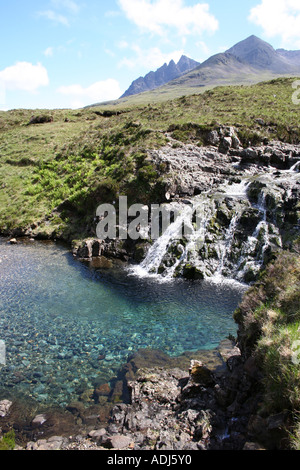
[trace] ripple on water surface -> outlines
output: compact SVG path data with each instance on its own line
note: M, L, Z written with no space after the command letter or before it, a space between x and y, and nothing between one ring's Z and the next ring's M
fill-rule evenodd
M231 316L246 288L237 285L210 283L206 281L192 282L177 280L167 283L161 283L156 279L140 279L127 273L125 269L119 268L93 270L79 262L64 248L52 243L22 243L12 246L1 240L0 248L0 339L6 342L6 365L0 369L1 387L0 399L7 389L42 402L64 405L77 398L80 391L110 380L132 352L142 348L159 349L174 357L185 351L214 348L219 342L230 334L236 334L236 326Z

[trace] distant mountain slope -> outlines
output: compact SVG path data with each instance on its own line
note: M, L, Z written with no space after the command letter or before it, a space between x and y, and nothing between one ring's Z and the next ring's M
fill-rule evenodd
M300 66L300 51L298 50L294 51L290 51L282 49L278 49L277 52L280 55L285 58L289 61L292 61L293 65L296 66Z
M225 82L232 79L239 78L244 79L256 73L256 69L241 59L227 52L223 53L220 53L213 56L208 59L189 73L185 74L178 79L169 83L170 86L175 85L187 85L190 87L196 87L209 85L220 81Z
M132 83L128 89L121 97L122 98L133 95L141 93L146 91L150 91L163 85L170 81L179 77L183 74L193 69L199 65L199 63L183 55L177 64L172 60L170 62L167 66L166 62L164 65L154 72L152 71L148 73L145 77L141 77L134 81Z
M181 95L195 93L197 88L205 89L220 85L251 84L281 76L300 76L300 51L287 51L283 49L275 50L271 45L255 36L252 36L240 42L225 52L217 54L211 57L191 71L169 82L165 85L151 92L157 97L159 93L166 99Z
M253 35L248 38L238 43L227 51L229 53L242 60L257 69L272 71L273 73L280 74L292 73L300 70L300 51L295 51L275 50L271 45L255 36Z
M291 76L296 77L300 76L300 51L289 51L282 49L275 50L271 45L257 37L253 35L238 43L226 51L212 56L200 64L183 56L177 65L172 60L169 65L165 64L155 72L151 72L144 77L133 82L131 86L119 100L96 104L106 105L139 104L159 102L187 95L203 92L216 86L229 85L248 85L284 76ZM185 67L192 67L188 71L182 72Z
M174 80L168 84L169 87L178 85L188 87L202 86L219 84L240 83L253 82L262 79L274 76L292 74L300 74L300 51L290 51L280 50L276 51L271 45L255 36L252 36L240 42L225 52L214 55L201 64L192 71L183 75L180 79Z

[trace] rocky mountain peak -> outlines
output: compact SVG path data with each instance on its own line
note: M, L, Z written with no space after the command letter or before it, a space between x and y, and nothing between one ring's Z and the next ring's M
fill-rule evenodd
M192 59L191 59L186 56L182 55L177 65L173 59L168 64L166 63L155 71L156 72L151 71L145 77L140 77L132 83L128 89L121 97L122 98L143 92L152 90L169 82L170 81L175 79L195 68L200 64Z
M253 35L235 45L226 52L231 54L252 66L258 69L270 71L277 73L287 73L295 71L295 64L293 64L292 58L285 55L276 50L268 43Z

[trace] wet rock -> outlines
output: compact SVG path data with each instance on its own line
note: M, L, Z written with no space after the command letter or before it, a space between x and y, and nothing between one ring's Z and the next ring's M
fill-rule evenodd
M89 437L98 442L100 442L105 441L104 436L106 436L107 432L104 428L100 428L102 429L94 430L90 431L88 434Z
M101 385L94 390L94 397L97 402L99 399L99 397L107 397L109 396L111 392L111 388L109 384L107 383Z
M0 418L3 418L7 416L11 407L13 403L11 401L7 400L3 400L1 401L0 402Z
M76 416L82 416L84 413L85 408L83 403L81 402L73 402L66 406L66 410Z
M122 450L130 447L131 446L132 447L133 442L131 438L123 435L114 435L108 439L106 444L107 444L113 449L117 449Z
M183 277L186 279L195 280L199 280L204 279L204 275L202 271L198 268L194 266L186 265L185 264L183 271Z
M94 390L95 389L87 389L81 394L80 399L82 402L87 403L91 403L93 402Z
M46 423L47 419L48 419L46 415L44 414L40 414L36 416L35 417L32 421L32 423L31 423L33 427L39 427Z
M56 451L61 450L61 449L63 445L66 441L62 436L54 436L48 439L40 439L35 442L29 442L26 447L26 450L33 451Z
M214 384L215 382L212 373L209 368L208 368L201 362L196 360L192 360L191 362L190 373L191 378L194 383L201 384L205 386L210 386Z

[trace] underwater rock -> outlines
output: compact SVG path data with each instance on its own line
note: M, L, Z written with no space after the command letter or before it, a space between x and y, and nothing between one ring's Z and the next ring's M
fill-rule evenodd
M10 409L13 403L9 400L3 400L1 401L0 402L0 418L2 418L6 417L9 412Z

